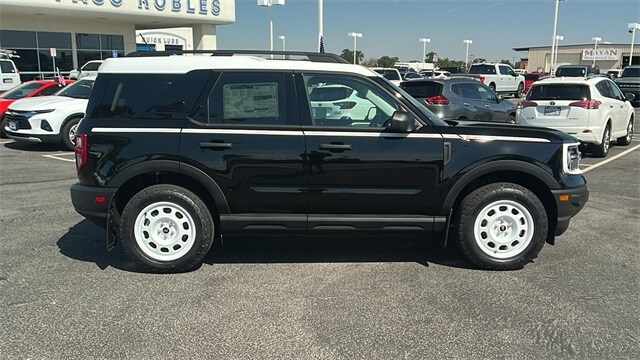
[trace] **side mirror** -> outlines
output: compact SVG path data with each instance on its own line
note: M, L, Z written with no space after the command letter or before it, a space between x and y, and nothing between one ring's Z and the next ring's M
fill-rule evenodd
M499 103L503 101L504 99L502 95L498 94L497 94L496 98L496 102Z
M636 99L635 94L631 93L626 93L624 94L625 100L626 101L634 101Z
M407 113L403 111L395 111L392 116L389 127L392 132L407 133L411 132L416 129L416 123L414 118Z

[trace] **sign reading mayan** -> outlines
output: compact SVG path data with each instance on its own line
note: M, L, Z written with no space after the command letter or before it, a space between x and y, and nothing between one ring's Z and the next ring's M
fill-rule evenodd
M622 51L619 49L610 49L604 48L602 49L588 49L582 50L582 60L593 60L597 61L606 60L612 60L616 61L621 59Z

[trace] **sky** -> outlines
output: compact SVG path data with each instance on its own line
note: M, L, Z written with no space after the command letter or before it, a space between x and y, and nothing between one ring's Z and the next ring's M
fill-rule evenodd
M340 54L344 48L353 49L353 38L348 36L349 31L362 33L363 37L357 39L357 49L363 52L366 59L384 56L396 56L402 61L417 60L422 57L423 45L418 39L423 37L431 39L425 52L435 51L440 58L464 60L466 47L462 40L471 38L469 53L489 61L508 59L513 62L527 56L527 52L514 52L513 48L541 46L551 46L555 0L324 0L324 42L326 51ZM631 35L626 27L629 22L640 22L640 0L568 0L559 2L557 34L565 37L560 45L593 43L591 37L601 37L602 41L617 44L631 44ZM274 50L282 50L282 41L277 37L284 34L287 50L317 51L318 17L318 0L286 0L284 6L272 6L274 26ZM236 23L217 27L218 49L269 49L269 8L256 5L258 0L236 0ZM640 44L640 31L637 31L635 44Z

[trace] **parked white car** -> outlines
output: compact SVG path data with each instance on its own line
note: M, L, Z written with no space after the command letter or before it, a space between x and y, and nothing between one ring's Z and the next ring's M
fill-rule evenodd
M623 94L615 83L606 77L597 76L586 78L549 78L537 81L531 87L525 99L518 106L515 121L519 124L552 128L563 131L575 137L581 142L589 146L588 150L598 157L605 157L609 151L611 138L616 140L619 145L629 145L633 137L634 125L634 110L630 102L636 97L632 94Z
M67 150L73 150L75 142L75 134L78 123L84 117L90 93L96 77L86 77L58 91L55 95L21 99L11 104L5 114L6 125L5 130L8 137L17 141L41 143L55 143L62 144Z
M346 121L352 121L350 126L368 126L371 121L366 121L359 124L353 121L360 119L369 119L376 115L375 106L372 102L365 98L360 96L357 91L350 87L339 85L325 85L323 86L313 87L309 92L309 97L312 113L316 123L321 123L328 126L334 124L338 125L342 124Z
M399 70L395 68L386 68L375 67L370 69L374 71L379 74L380 74L388 80L395 84L395 85L399 85L403 80L402 76Z
M73 79L81 79L88 76L97 76L99 67L103 62L103 60L93 60L86 63L79 69L70 71L69 77Z
M507 64L487 63L478 63L472 65L469 70L467 76L474 76L480 79L480 81L487 85L495 92L501 94L512 94L517 98L521 97L524 92L525 82L524 76L515 72L512 67Z
M4 92L21 84L21 79L17 68L12 60L8 59L0 59L0 93Z

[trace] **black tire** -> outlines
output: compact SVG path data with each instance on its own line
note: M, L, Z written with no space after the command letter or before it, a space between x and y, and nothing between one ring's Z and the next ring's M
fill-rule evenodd
M70 150L74 150L75 144L75 139L71 140L71 134L75 135L76 130L77 126L81 119L82 118L74 118L69 120L65 123L61 129L61 139L64 149Z
M516 124L516 119L515 115L511 114L509 114L507 119L507 123L512 124Z
M494 84L493 82L489 84L490 89L491 88L494 93L496 92L496 87L495 82Z
M0 116L0 138L8 138L8 137L4 129L4 128L6 125L6 121L3 115L1 118Z
M164 184L151 186L140 191L129 200L122 213L119 231L119 236L126 252L135 260L143 266L157 272L182 272L190 270L201 264L202 260L210 249L214 240L215 227L212 216L204 202L197 195L179 186Z
M601 144L591 144L591 151L595 157L607 157L610 147L611 139L610 141L611 135L611 128L610 124L607 124L603 133L603 138L602 136Z
M524 90L524 85L523 83L519 83L515 94L513 95L517 98L521 98Z
M634 119L630 117L629 122L627 128L627 133L625 136L617 138L617 144L620 145L626 146L630 144L633 138L634 126Z
M464 198L456 212L455 223L457 227L456 234L458 238L458 243L465 257L480 268L491 270L508 270L519 269L536 257L544 245L549 229L547 214L543 205L536 195L526 188L516 184L503 182L489 184L479 188L472 192Z

